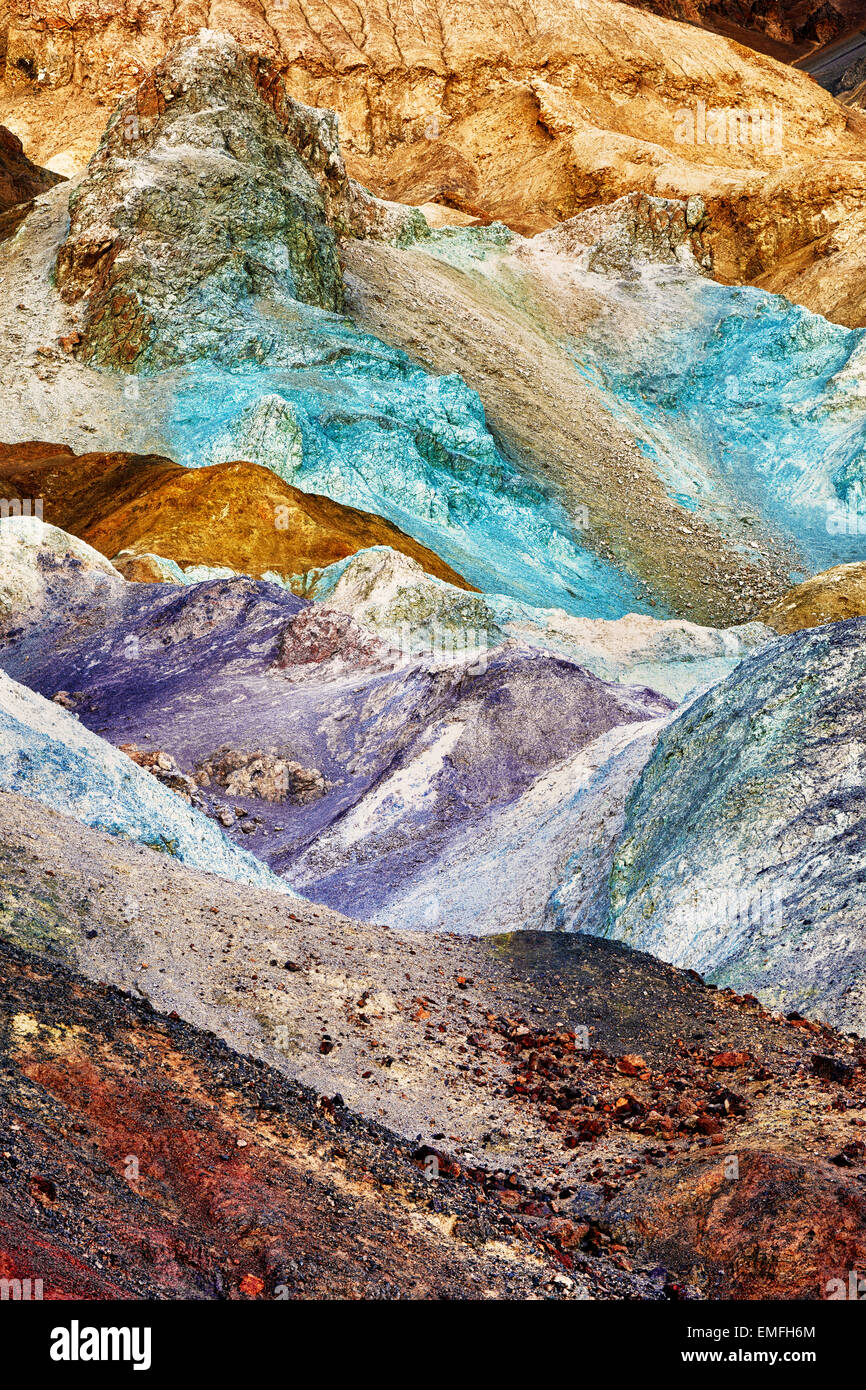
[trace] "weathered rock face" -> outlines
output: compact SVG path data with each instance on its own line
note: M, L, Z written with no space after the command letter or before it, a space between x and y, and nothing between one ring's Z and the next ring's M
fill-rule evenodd
M544 770L517 794L488 801L468 816L454 815L449 826L431 824L436 840L436 853L422 852L404 839L412 817L409 808L398 805L404 786L398 777L383 784L384 805L373 791L343 820L333 822L299 858L289 875L299 892L328 901L346 879L351 882L356 910L395 926L433 933L448 930L484 935L498 933L507 925L521 931L568 929L576 916L582 931L600 930L607 920L608 884L615 845L622 827L624 799L640 772L665 721L665 717L624 723L588 739L577 751ZM408 764L408 791L425 784L418 757ZM371 853L386 855L387 886L377 877ZM447 776L430 778L437 801L448 788ZM437 807L428 794L420 804L425 818Z
M471 584L544 604L611 618L646 606L639 587L625 569L598 555L592 538L574 525L541 461L498 449L480 400L456 372L452 354L434 376L403 352L342 318L296 304L297 318L273 331L285 356L281 367L206 365L147 376L98 371L74 359L67 349L77 341L74 314L49 287L57 239L66 227L63 203L51 193L33 215L38 245L13 243L14 259L6 268L7 293L0 299L0 328L8 321L9 334L0 333L0 368L10 387L7 398L18 439L49 439L59 413L63 413L65 441L80 455L99 449L165 455L190 466L244 459L264 465L297 488L383 516ZM590 453L607 448L610 421L598 406L599 430L586 441ZM573 459L577 444L567 416L560 421L565 456ZM402 540L369 530L363 543L404 544ZM383 243L352 241L354 245L404 253ZM278 551L285 536L268 526ZM618 431L617 446L630 448L625 431ZM438 313L450 319L450 304L439 302ZM402 329L411 323L399 304ZM21 301L33 312L14 312Z
M626 805L625 828L614 859L609 934L639 948L759 994L765 1001L803 1010L861 1032L866 1024L864 897L866 878L863 769L866 751L862 713L866 678L866 618L785 636L742 663L733 674L694 703L663 732Z
M308 897L386 921L404 918L428 929L438 920L421 901L404 914L396 905L413 892L421 900L453 850L453 883L492 884L502 872L498 854L506 842L520 841L523 867L512 879L524 886L525 901L506 910L524 925L539 926L569 850L568 831L580 814L580 793L609 753L603 739L627 740L629 727L667 718L674 704L651 690L606 682L561 657L513 643L430 661L387 645L345 613L310 603L275 586L239 577L184 586L128 584L99 588L95 577L75 574L52 590L52 610L33 623L27 610L7 613L2 666L49 697L62 690L80 721L119 745L165 754L183 775L197 778L199 803L275 871L303 883ZM495 930L503 925L495 891L488 885L483 915L474 889L448 910L454 930Z
M387 643L409 653L452 659L463 652L494 645L504 640L505 632L496 619L496 596L471 594L425 574L416 561L386 546L362 550L345 561L308 573L294 591L349 616Z
M830 623L842 622L850 618L866 616L866 565L859 562L835 567L812 577L788 592L761 613L760 620L779 633L789 633Z
M326 792L326 783L316 768L304 768L299 763L279 758L260 750L241 752L225 745L199 764L196 771L196 779L200 785L205 786L215 783L223 788L229 797L258 798L269 802L280 803L288 801L303 804L316 800Z
M866 1210L861 1182L841 1167L810 1155L794 1156L769 1150L739 1152L737 1180L731 1182L722 1158L699 1159L658 1183L642 1183L630 1195L629 1206L640 1205L642 1233L658 1258L677 1267L697 1266L702 1269L705 1291L711 1298L816 1300L850 1298L850 1270L859 1270L866 1259ZM836 1157L847 1164L843 1146Z
M575 618L558 609L529 607L496 594L469 594L425 573L416 561L387 547L366 550L321 571L312 571L293 587L297 593L351 616L394 648L445 664L474 651L478 656L510 639L556 654L587 669L604 680L646 686L674 700L681 700L727 675L747 653L773 639L773 630L759 622L721 631L675 620L664 621L635 614L611 621Z
M0 789L25 793L55 810L110 833L140 842L200 869L247 882L286 888L257 859L233 846L209 819L163 786L122 753L91 732L62 706L73 702L67 692L56 692L61 698L50 701L0 674Z
M333 233L318 183L287 138L283 124L262 99L246 56L229 38L207 34L180 44L117 110L70 206L70 233L57 258L57 283L67 301L87 300L82 356L94 363L140 369L162 367L205 355L219 355L219 339L236 327L232 320L242 306L263 299L275 313L288 310L295 299L333 311L342 308L342 281ZM265 350L252 329L246 355L261 355Z
M230 352L233 360L262 359L271 349L267 320L289 315L297 301L333 312L343 308L343 287L334 234L395 237L427 234L423 215L378 201L348 177L340 149L335 115L293 101L276 72L243 51L229 36L203 31L177 45L117 108L82 181L70 199L70 231L57 259L57 282L67 302L86 301L86 315L78 354L86 361L141 371ZM240 327L238 313L250 321Z
M184 584L185 580L184 572L173 562L150 552L138 554L133 551L125 550L112 557L112 564L124 578L131 582Z
M20 139L0 124L0 241L11 235L25 218L33 203L33 199L61 180L61 176L32 163L25 154Z
M563 833L580 819L580 792L588 779L579 766L583 750L591 766L605 735L626 739L626 727L669 714L670 703L649 690L608 686L581 669L542 653L508 645L491 653L483 663L440 669L427 692L417 686L423 725L413 718L410 739L401 741L400 753L369 787L305 849L288 875L302 893L341 909L418 928L491 932L508 920L529 928L541 926L547 897L557 882L562 856L562 835L553 834L550 821L560 817Z
M4 635L23 615L29 623L48 618L59 596L64 602L71 588L89 580L104 593L115 593L123 587L122 577L105 558L90 546L52 525L44 524L37 516L29 517L8 517L0 523L0 630Z
M293 488L264 466L236 462L190 470L160 457L97 453L77 457L69 448L47 444L0 445L0 490L8 498L39 499L45 521L78 535L108 557L127 551L130 558L151 553L178 566L221 566L258 577L268 573L286 578L332 563L374 543L402 550L431 574L462 587L465 581L437 556L383 518ZM126 577L152 583L164 578L157 565L139 566Z
M388 669L403 657L396 643L387 645L366 631L346 613L316 606L302 608L281 631L276 650L274 669L288 673L294 681L308 674L315 677L326 671L330 677L342 668L346 670Z
M663 197L703 196L712 217L711 241L718 275L737 282L775 273L809 308L841 315L848 324L866 322L863 281L842 243L866 238L866 144L853 119L806 75L712 33L609 0L522 0L508 26L490 0L369 0L337 17L329 7L290 2L253 7L244 3L219 12L219 23L284 77L293 98L338 112L350 172L380 196L416 204L433 201L533 232L636 190ZM84 11L73 26L54 24L60 0L18 0L7 56L7 101L0 103L0 118L13 122L39 158L76 150L79 169L100 139L106 108L96 104L128 91L184 31L196 31L204 15L160 0L135 18ZM700 138L696 132L699 104L707 111L766 115L771 135ZM781 139L772 134L776 112L783 120ZM693 121L690 137L681 114ZM806 282L804 264L815 270Z
M608 205L590 209L533 238L533 248L542 254L547 251L568 256L583 270L635 280L639 279L641 266L651 264L683 264L693 269L712 270L712 255L702 238L709 222L705 205L700 197L683 200L659 198L633 192Z

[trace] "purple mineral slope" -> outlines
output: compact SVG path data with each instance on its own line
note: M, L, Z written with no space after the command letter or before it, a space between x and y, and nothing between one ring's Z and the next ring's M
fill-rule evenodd
M222 822L232 837L290 880L297 858L336 824L352 821L337 860L325 854L319 873L305 868L304 895L355 912L379 912L418 875L427 878L454 839L516 803L538 779L616 727L665 716L674 706L651 690L609 684L562 658L509 642L475 661L444 665L402 658L348 617L291 595L276 586L242 577L209 581L180 590L162 585L113 583L68 566L50 571L46 606L38 627L13 616L0 634L0 663L11 676L50 698L60 696L85 725L126 751Z

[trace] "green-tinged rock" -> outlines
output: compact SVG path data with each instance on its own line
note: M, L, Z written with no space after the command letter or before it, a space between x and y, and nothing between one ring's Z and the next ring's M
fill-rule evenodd
M866 692L866 619L860 618L783 637L741 663L731 676L690 705L662 734L626 805L625 826L614 859L608 934L672 963L695 968L716 982L751 992L777 1007L806 1010L839 1026L864 1030L866 1015L864 908L866 904L866 728L862 717Z
M57 282L66 300L88 299L82 357L95 363L133 369L156 368L217 353L220 338L236 329L239 310L263 300L275 316L298 301L337 312L343 305L343 286L334 232L328 221L322 189L302 156L287 139L284 125L257 85L257 66L230 38L206 32L179 44L117 109L70 208L70 231L57 259ZM257 360L268 353L261 327L252 325L242 354Z

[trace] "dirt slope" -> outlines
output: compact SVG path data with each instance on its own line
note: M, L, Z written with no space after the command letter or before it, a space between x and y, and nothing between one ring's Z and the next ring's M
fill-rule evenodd
M658 1290L692 1283L717 1297L822 1297L825 1283L863 1262L863 1043L796 1016L771 1015L752 998L706 988L698 978L610 942L574 935L532 933L477 939L396 932L188 870L154 851L86 829L19 796L0 794L1 935L31 961L5 953L1 965L8 1005L4 1049L11 1076L18 1166L5 1202L18 1277L26 1224L83 1252L91 1288L105 1293L107 1274L93 1272L93 1231L81 1204L108 1193L112 1249L130 1207L112 1163L138 1153L148 1217L157 1232L179 1217L216 1254L178 1275L171 1236L158 1274L176 1289L187 1288L197 1268L260 1279L271 1297L301 1239L313 1241L311 1287L329 1277L327 1204L345 1199L350 1217L342 1288L370 1292L356 1261L356 1224L374 1194L381 1220L365 1239L374 1263L379 1241L396 1240L398 1288L418 1276L419 1247L408 1240L406 1223L424 1202L407 1164L439 1154L441 1214L450 1230L496 1242L497 1206L505 1208L578 1288L587 1283L605 1296L648 1296L646 1273L663 1263ZM468 1258L434 1238L428 1287L465 1286ZM356 1116L412 1141L410 1153L393 1136L383 1148L387 1193L377 1190L371 1128ZM216 1035L254 1063L234 1061L220 1043L146 1010L146 1001ZM53 962L129 993L57 982ZM80 1127L104 1144L100 1159L79 1166ZM302 1168L311 1175L309 1207L296 1197ZM493 1227L475 1225L481 1187ZM323 1102L288 1086L286 1078L311 1086ZM488 1263L477 1271L493 1281L498 1266ZM678 1240L671 1244L671 1211L677 1212Z

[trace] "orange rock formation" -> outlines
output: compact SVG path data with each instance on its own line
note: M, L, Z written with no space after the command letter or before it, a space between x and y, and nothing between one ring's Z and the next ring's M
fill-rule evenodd
M23 445L0 445L0 488L6 497L42 498L44 520L86 540L109 558L123 551L158 554L181 565L225 566L258 577L267 572L289 575L323 567L371 545L387 545L416 559L428 573L464 588L471 587L435 554L380 517L293 488L263 466L238 461L200 469L186 469L165 458L119 453L76 455L64 446L31 442Z

